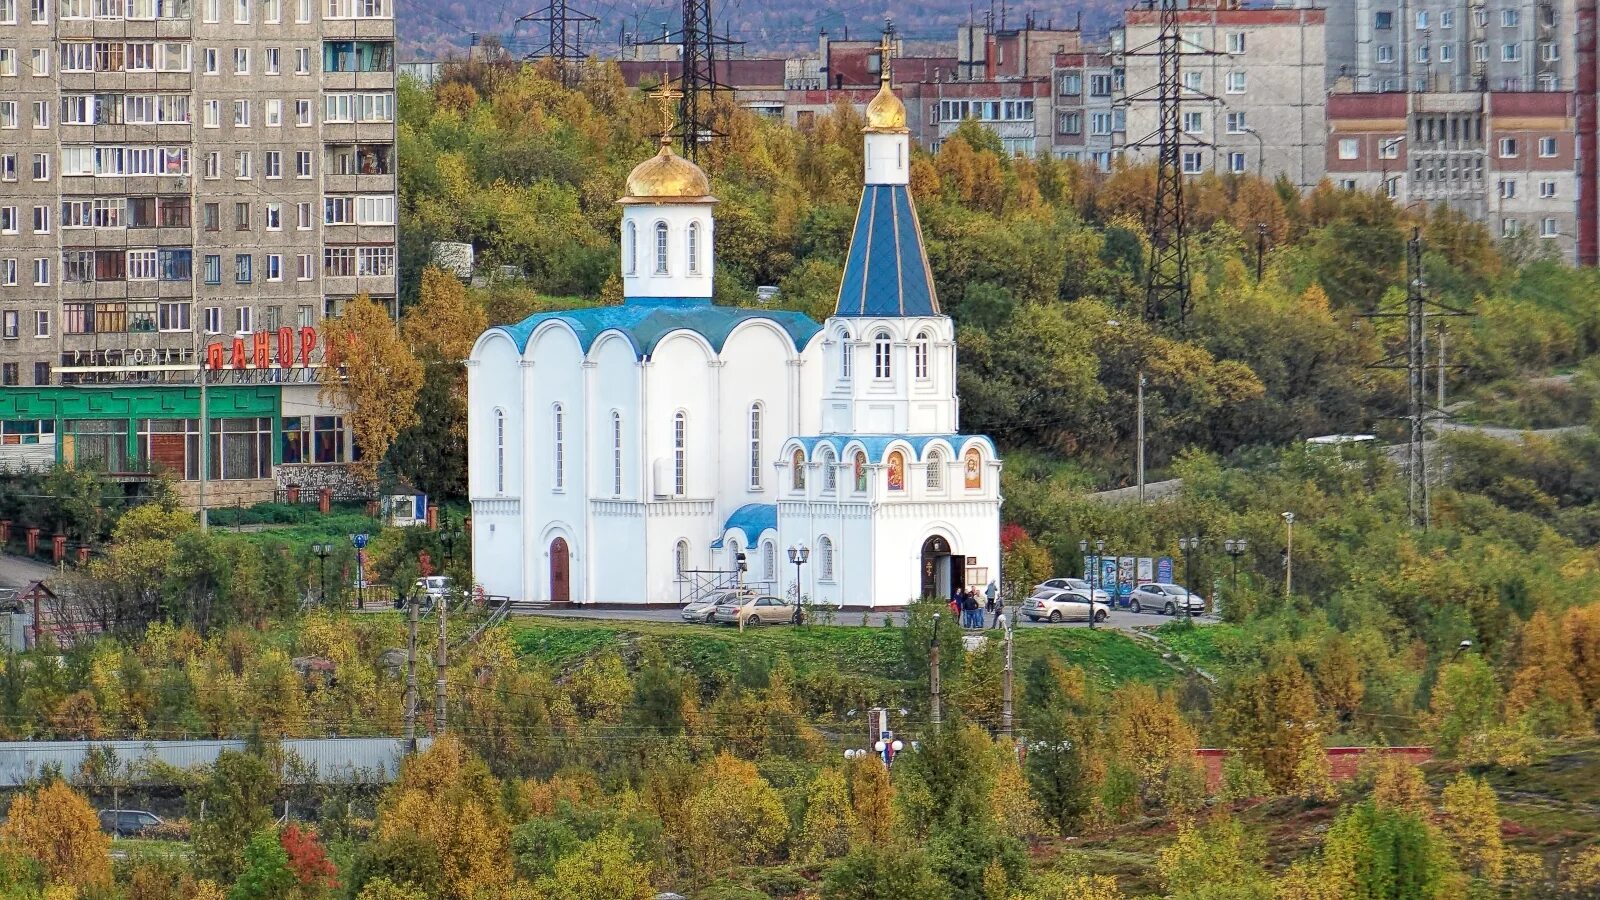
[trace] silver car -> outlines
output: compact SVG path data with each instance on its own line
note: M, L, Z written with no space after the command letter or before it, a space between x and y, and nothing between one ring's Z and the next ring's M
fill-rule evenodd
M1086 592L1082 593L1068 591L1040 590L1022 604L1022 614L1034 622L1044 619L1055 624L1067 620L1087 621L1091 614L1091 604ZM1105 622L1110 612L1105 603L1096 602L1092 604L1094 622Z
M727 603L734 603L740 598L749 594L736 591L721 591L708 594L701 598L689 601L681 610L681 616L685 621L711 624L718 606Z
M1092 588L1087 580L1076 578L1064 577L1050 579L1039 584L1035 590L1035 594L1048 590L1064 590L1089 595ZM1093 599L1100 603L1110 603L1110 596L1107 591L1099 588L1093 588Z
M1187 606L1188 614L1204 614L1206 606L1205 599L1201 594L1189 591L1181 585L1165 583L1149 583L1135 587L1131 595L1130 609L1134 612L1157 612L1172 616L1176 615Z

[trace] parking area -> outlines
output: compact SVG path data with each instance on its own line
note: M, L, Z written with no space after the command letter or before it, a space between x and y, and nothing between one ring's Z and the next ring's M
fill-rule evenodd
M598 620L631 621L683 622L678 608L596 609L579 607L568 608L532 609L515 613L520 616L547 616ZM1131 631L1139 627L1155 627L1171 620L1167 616L1148 613L1136 613L1123 609L1110 611L1107 621L1098 627L1108 627L1116 630ZM865 624L881 626L886 618L897 626L904 623L904 612L900 610L866 612L865 617L860 609L833 613L832 621L833 625L858 626ZM1056 624L1045 622L1034 623L1019 615L1018 627L1037 628L1088 628L1087 622L1067 622ZM1210 616L1194 616L1196 624L1215 623L1216 619ZM992 616L986 616L985 624L992 622Z

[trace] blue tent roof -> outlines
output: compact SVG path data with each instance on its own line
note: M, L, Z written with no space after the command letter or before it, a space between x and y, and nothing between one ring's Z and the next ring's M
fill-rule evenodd
M709 300L688 298L634 298L622 305L565 310L535 314L514 325L495 328L511 337L520 352L525 350L532 333L541 325L550 321L562 321L576 333L582 350L587 353L601 334L614 330L630 340L637 358L647 358L663 338L673 331L688 330L704 336L719 354L730 333L743 322L754 319L765 319L781 327L789 337L798 352L821 330L819 325L803 313L713 305Z
M915 210L907 185L867 185L864 190L841 283L836 315L847 317L907 317L940 315L938 304Z
M755 546L763 532L777 527L777 504L759 504L753 503L741 506L731 514L722 530L723 535L732 530L742 531L745 537L745 548ZM721 549L724 543L720 537L713 545L713 549Z
M985 435L965 435L953 434L931 435L857 434L841 434L837 435L804 436L793 439L804 447L807 457L812 457L820 446L828 446L837 454L842 454L845 446L857 442L862 444L870 460L881 462L891 442L904 441L910 445L915 455L920 457L928 444L937 440L947 442L957 453L968 441L977 440L986 445L991 456L997 455L992 440Z

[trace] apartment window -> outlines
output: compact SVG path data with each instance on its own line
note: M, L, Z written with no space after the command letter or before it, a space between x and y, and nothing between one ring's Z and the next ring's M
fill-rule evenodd
M276 231L281 230L282 204L277 202L269 202L265 204L265 228L269 231Z
M233 123L235 127L248 127L250 124L250 101L247 99L239 99L234 101L234 116Z
M1455 12L1452 10L1441 10L1439 18L1439 27L1442 29L1450 29L1454 28L1455 22Z
M249 180L252 176L252 166L251 151L245 150L235 152L235 167L236 179L243 180Z
M299 99L295 101L296 127L306 127L312 125L311 101L306 99Z
M0 181L13 182L17 180L17 171L16 154L12 153L0 154Z
M17 73L17 58L15 48L0 48L0 77L15 77ZM63 53L65 57L65 49L67 45L63 45Z
M50 101L35 101L33 105L33 127L37 129L44 129L50 127L51 118L50 114L52 105Z
M1060 78L1060 94L1068 96L1077 96L1082 94L1082 77L1081 73L1063 73Z
M278 179L282 177L282 156L281 151L266 151L264 155L264 176L269 179Z
M1241 71L1229 71L1226 77L1226 91L1230 94L1242 94L1246 92L1247 82L1246 73Z
M48 234L51 230L51 208L47 206L34 206L32 210L32 231L36 234Z
M20 310L4 310L3 315L3 331L0 335L8 339L17 339L20 335ZM8 384L14 384L16 381L9 381ZM14 368L16 364L8 364Z
M1416 12L1416 30L1427 30L1429 27L1429 16L1428 11L1425 10Z
M234 7L234 20L235 24L249 24L251 20L251 14L252 0L235 0Z
M1520 11L1514 8L1508 8L1501 11L1501 25L1505 28L1515 28L1520 27Z
M218 306L204 307L203 314L205 333L214 335L222 333L222 308Z
M31 172L33 181L48 181L50 177L50 157L48 153L34 153L32 160Z
M1560 235L1558 220L1553 217L1546 217L1541 220L1541 225L1540 236L1547 239L1557 237Z
M209 254L203 258L203 282L208 285L220 285L222 281L221 255Z
M1539 184L1539 195L1540 199L1555 199L1557 196L1557 183L1553 180L1541 180Z
M9 286L16 286L18 283L18 264L16 258L8 258L4 259L0 259L0 285Z
M1503 238L1514 238L1520 235L1521 231L1521 220L1513 218L1503 218L1501 225L1501 234Z
M236 308L236 333L250 333L254 331L253 312L253 308L246 306Z
M48 286L50 283L50 260L46 257L34 258L33 264L34 280L34 286Z
M1501 58L1503 62L1516 62L1521 60L1521 45L1517 43L1507 43L1502 45L1502 49Z
M1393 29L1393 13L1390 11L1377 11L1374 17L1374 28L1381 30Z
M0 0L0 24L9 25L13 25L17 23L17 5L16 0Z
M126 265L126 279L132 281L151 281L156 280L157 274L156 262L158 253L154 250L131 250L127 252Z
M1111 135L1113 127L1113 118L1112 113L1096 112L1091 114L1091 134L1098 136Z
M1199 92L1203 90L1204 80L1204 76L1203 72L1195 70L1185 70L1183 73L1183 88L1188 91Z
M301 202L297 204L297 221L296 228L299 230L308 230L312 228L312 215L311 217L312 206L310 202Z
M1186 133L1193 134L1198 134L1204 132L1204 114L1200 112L1185 112L1183 115L1183 128Z
M395 248L391 247L362 247L358 249L357 262L357 275L364 277L380 277L392 275L393 271Z
M324 225L346 225L355 224L354 204L351 197L327 197L324 202Z
M210 202L202 204L202 227L204 231L211 232L220 231L220 208L218 203Z
M1558 150L1557 137L1550 137L1543 137L1539 139L1538 148L1538 155L1542 158L1551 158L1557 156Z
M249 202L236 202L235 207L235 226L236 230L248 230L250 226L251 211Z
M324 252L323 276L328 277L354 277L356 270L356 247L325 247Z
M1518 156L1518 150L1517 139L1513 138L1501 138L1498 143L1499 155L1502 158L1513 158Z
M269 254L265 256L266 266L266 280L270 282L281 282L283 279L282 266L282 256L278 254Z
M1378 143L1379 158L1392 160L1399 158L1399 150L1402 139L1401 137L1386 139L1380 139Z
M1472 61L1477 62L1485 62L1487 59L1487 44L1483 42L1473 42L1471 47L1472 53Z
M235 282L239 284L250 284L253 279L253 258L251 254L236 254L235 261Z
M189 228L191 224L191 206L188 198L159 198L157 214L159 227L166 228Z
M1234 32L1227 35L1227 53L1234 55L1239 55L1246 52L1246 34L1242 32Z
M6 100L0 102L0 128L7 129L15 129L19 127L18 106L16 101Z
M51 336L51 313L47 310L35 310L33 315L35 326L35 337L42 338L47 338ZM47 383L48 377L46 380L38 383Z
M1542 60L1548 62L1554 62L1559 60L1559 48L1557 44L1548 42L1540 44L1540 55Z
M1231 112L1226 114L1226 131L1230 134L1237 134L1246 133L1247 127L1247 120L1246 113L1242 112Z
M1230 152L1228 156L1228 167L1230 172L1236 174L1241 174L1245 172L1246 168L1246 154L1242 152Z
M1061 134L1073 135L1080 134L1082 129L1081 120L1081 114L1077 112L1065 112L1060 115L1058 129Z
M265 101L265 123L267 127L280 127L282 123L282 99L269 99Z
M202 74L213 75L218 74L219 68L219 52L217 48L205 48L203 52Z
M1394 49L1392 45L1386 44L1381 44L1376 47L1375 54L1377 63L1394 63Z
M31 52L31 74L36 77L48 77L51 72L51 49L47 48L34 48Z
M15 386L20 384L19 377L19 363L9 362L0 365L0 382L7 386ZM6 338L16 338L14 329L15 323L14 318L16 314L13 310L5 312L6 320Z
M1108 74L1093 74L1090 78L1090 94L1093 96L1110 96L1113 89L1112 77Z
M202 109L202 127L207 128L216 128L220 127L220 101L215 99L209 99L204 102Z
M275 47L264 49L264 72L268 75L276 75L280 74L280 49Z
M1199 151L1184 151L1182 158L1182 169L1184 174L1198 174L1202 172L1204 166L1203 153Z
M215 179L220 178L220 165L221 155L220 151L210 151L205 158L203 173L203 177L207 179Z
M191 330L191 304L187 302L161 302L158 306L158 329L163 332L186 332Z
M1421 44L1416 47L1416 61L1420 63L1428 63L1430 60L1430 47L1426 44Z
M1450 43L1442 43L1439 47L1439 59L1441 63L1451 63L1454 59L1454 44Z
M300 281L307 281L313 279L313 256L310 254L300 254L297 256L296 279Z
M1338 158L1341 160L1355 160L1359 158L1360 154L1360 140L1356 138L1341 138L1338 143Z
M311 151L297 151L295 163L295 174L297 178L310 178L312 175L312 155Z
M20 228L19 209L13 205L6 207L0 207L0 233L9 234L17 234Z
M34 362L34 384L40 386L51 384L51 366L49 362ZM40 313L47 317L49 313Z
M356 223L362 225L395 225L395 197L391 195L357 196L355 219ZM687 245L689 272L694 275L699 272L698 257L698 245L699 223L691 223L687 233Z

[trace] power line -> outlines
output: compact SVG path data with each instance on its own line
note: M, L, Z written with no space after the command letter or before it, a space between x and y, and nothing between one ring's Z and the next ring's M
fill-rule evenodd
M523 58L530 60L545 59L553 61L560 84L571 89L576 79L577 65L583 60L581 27L586 23L594 23L598 19L587 13L576 9L566 0L551 0L544 7L519 18L518 22L542 23L546 35L542 43Z

